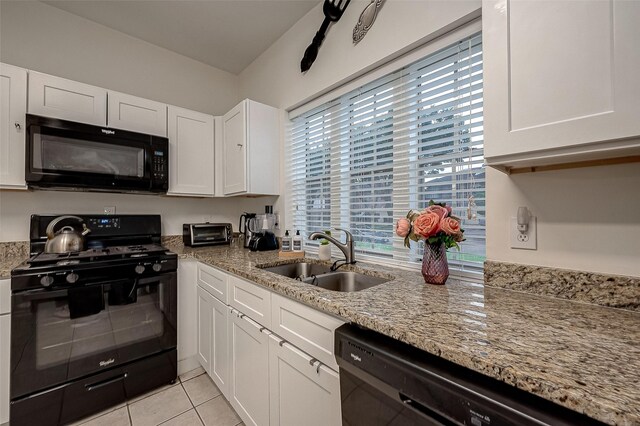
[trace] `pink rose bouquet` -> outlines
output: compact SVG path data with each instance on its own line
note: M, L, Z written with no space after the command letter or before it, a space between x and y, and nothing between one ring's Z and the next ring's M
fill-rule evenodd
M444 203L436 203L430 199L428 207L421 212L410 210L406 217L398 220L396 224L396 234L404 239L404 243L406 247L410 247L410 240L417 241L422 239L428 244L439 244L443 243L447 249L453 247L459 248L458 243L464 241L464 230L461 228L460 219L452 215L452 209Z

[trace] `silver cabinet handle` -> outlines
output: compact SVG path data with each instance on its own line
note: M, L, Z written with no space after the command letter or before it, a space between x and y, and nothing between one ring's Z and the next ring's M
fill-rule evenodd
M237 146L241 148L242 146L243 148L243 144L237 144Z
M20 130L21 128L21 124L19 122L15 122L14 125L17 130Z

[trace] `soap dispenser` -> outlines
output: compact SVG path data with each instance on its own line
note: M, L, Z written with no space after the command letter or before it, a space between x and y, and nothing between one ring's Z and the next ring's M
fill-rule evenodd
M298 251L298 252L302 251L303 241L299 230L296 230L296 234L293 238L293 242L292 247L293 245L293 251Z
M285 233L284 237L282 237L282 249L280 249L284 252L292 251L292 239L289 233L289 230L286 230Z

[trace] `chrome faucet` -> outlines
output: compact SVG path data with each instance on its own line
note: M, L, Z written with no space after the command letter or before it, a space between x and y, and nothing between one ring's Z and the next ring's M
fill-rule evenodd
M338 240L333 237L322 232L314 232L310 234L308 238L311 240L321 239L325 239L329 241L338 247L343 253L345 257L345 264L355 264L354 244L353 235L349 231L339 228L335 229L339 231L343 231L346 235L346 240L344 244Z

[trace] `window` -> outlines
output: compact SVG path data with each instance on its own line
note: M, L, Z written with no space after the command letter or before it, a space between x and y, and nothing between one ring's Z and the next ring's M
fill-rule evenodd
M412 209L424 209L431 199L451 205L455 215L462 219L466 240L461 246L461 251L449 250L448 257L451 269L476 272L481 271L485 255L485 174L483 154L483 105L481 36L477 34L311 110L292 120L288 148L288 187L291 191L292 225L303 233L339 227L349 229L355 237L357 254L387 259L395 263L412 264L422 259L422 245L413 243L410 250L403 247L403 240L394 234L394 222Z

